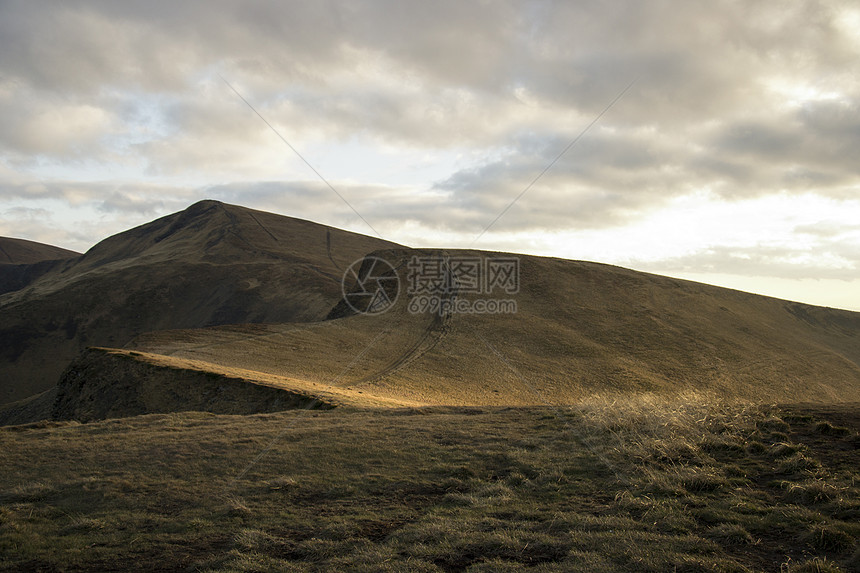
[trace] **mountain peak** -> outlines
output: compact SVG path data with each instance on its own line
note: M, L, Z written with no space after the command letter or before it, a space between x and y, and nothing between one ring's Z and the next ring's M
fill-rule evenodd
M77 259L59 264L32 281L0 281L0 291L7 290L0 303L4 318L0 331L0 380L13 380L0 388L0 404L47 389L56 381L66 364L86 346L122 346L142 333L154 330L195 328L223 324L322 320L340 299L343 271L354 261L375 250L395 248L400 245L307 221L205 199L177 212L103 240Z

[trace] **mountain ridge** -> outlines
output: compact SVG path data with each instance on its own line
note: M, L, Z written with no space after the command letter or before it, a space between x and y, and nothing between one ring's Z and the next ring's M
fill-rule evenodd
M860 313L814 306L592 262L471 250L414 249L292 218L206 200L106 240L18 292L0 296L5 322L0 334L6 354L0 373L31 369L48 355L55 360L38 385L23 385L19 393L6 392L6 403L42 391L41 405L15 403L13 410L35 415L63 401L62 415L92 412L114 415L210 407L183 389L173 401L152 401L154 410L139 409L140 400L125 401L126 407L87 403L118 385L130 390L146 387L170 394L171 379L198 380L201 371L217 379L243 380L253 387L267 386L294 396L327 396L325 404L374 407L437 405L493 406L570 405L594 396L622 396L641 393L671 395L690 390L712 394L723 400L782 402L860 402ZM516 260L518 285L514 292L491 295L462 288L470 277L458 274L455 289L441 293L442 312L415 311L417 293L408 291L416 258L431 262L478 261L486 265ZM360 260L363 274L381 259L397 274L401 291L390 310L377 315L359 312L345 303L340 283L346 267ZM464 313L449 306L457 301L471 308L486 299L515 301L514 312ZM84 363L91 386L84 392L67 377ZM97 358L85 347L107 347ZM361 291L369 286L356 282L351 288ZM41 319L41 330L26 330Z
M6 237L0 237L0 265L9 264L32 264L52 260L60 260L79 257L80 253L56 246L18 238Z
M189 328L234 323L309 321L322 319L341 295L340 281L345 267L371 250L396 244L310 222L208 200L193 204L186 209L105 239L77 258L60 262L20 289L0 294L0 381L0 403L12 402L53 387L65 367L87 346L121 346L143 332L173 328Z
M80 253L54 246L18 238L0 237L0 295L22 289L53 269L64 264L66 261L80 257Z

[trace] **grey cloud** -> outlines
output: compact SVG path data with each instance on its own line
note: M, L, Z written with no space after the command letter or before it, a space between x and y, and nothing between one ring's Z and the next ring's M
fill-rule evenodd
M209 198L252 207L261 206L270 206L279 208L285 213L311 212L314 208L319 209L321 205L331 211L338 210L338 199L322 182L295 182L261 181L259 182L237 182L206 187L203 193Z
M394 141L448 146L457 137L487 145L491 139L510 135L504 128L517 109L516 89L524 88L546 112L576 109L586 116L596 113L628 80L641 75L640 84L608 121L678 128L690 123L722 118L761 92L756 76L802 60L825 73L853 55L832 28L832 3L807 3L791 8L771 2L749 6L728 2L701 4L663 2L585 3L407 3L393 2L338 2L164 3L65 2L46 7L20 2L4 4L0 36L0 69L45 92L86 93L107 87L175 94L193 92L208 71L220 69L247 88L264 112L278 119L285 96L295 113L283 116L284 121L322 126L338 136L362 128ZM338 75L357 67L356 54L380 62L395 84L381 85L357 72L347 85L336 84Z
M803 225L796 226L793 230L794 233L810 235L827 239L832 239L844 235L854 233L860 236L860 222L856 225L851 226L825 221L823 221L815 224Z
M13 1L4 3L1 14L0 37L4 38L0 65L10 73L26 78L39 88L63 91L97 92L103 85L119 85L158 91L183 89L191 76L207 65L234 58L240 59L263 54L281 64L312 54L316 61L322 61L326 54L337 50L326 30L314 24L325 20L315 17L318 3L238 3L224 1L123 3L73 1L34 3ZM278 66L282 73L290 67Z
M61 97L56 94L39 94L18 82L4 82L0 75L0 104L3 110L0 114L0 153L4 152L21 157L44 154L67 159L78 159L96 154L109 152L103 139L119 128L113 110L97 101L74 97Z
M839 1L694 3L663 0L610 2L401 2L160 1L128 3L74 0L36 3L11 0L0 6L0 161L20 173L37 172L40 162L107 164L137 160L158 185L97 182L0 183L0 200L89 202L106 214L143 216L181 207L204 195L331 223L355 224L355 216L318 181L271 182L277 174L250 172L261 149L282 145L216 76L225 75L290 141L347 141L357 134L371 145L435 150L466 149L478 159L426 186L436 194L412 195L373 181L345 186L341 192L378 228L408 220L435 229L477 233L497 215L632 78L640 78L631 91L501 219L495 231L617 227L672 199L706 187L731 200L787 191L847 197L856 189L860 124L855 80L846 71L856 67L857 46L835 26ZM776 78L798 87L810 84L838 92L840 98L791 108L767 82ZM756 265L717 251L695 264L723 264L751 273ZM776 264L778 253L759 251L761 264ZM50 122L51 112L68 121ZM191 176L195 183L170 183Z
M90 224L70 229L59 224L53 212L45 208L14 207L0 211L0 235L9 237L22 238L83 252L89 248L95 242L94 237L103 238L104 229L95 224Z
M541 97L592 112L625 82L640 73L648 90L639 94L642 106L667 117L719 110L710 102L737 100L738 80L747 80L764 66L812 57L818 65L829 67L848 60L848 51L831 28L829 4L819 3L816 9L788 9L784 4L762 3L753 8L730 2L699 4L659 2L524 4L512 2L475 3L457 2L412 3L396 2L253 2L241 4L211 1L126 3L102 2L67 2L37 6L24 2L5 3L0 66L44 89L87 91L111 83L158 91L183 89L194 75L209 66L227 63L262 84L303 83L320 86L337 66L349 64L348 46L385 56L407 80L419 79L431 85L461 86L479 93L482 99L507 97L514 86L524 84Z
M527 191L499 224L498 230L597 228L613 227L628 221L640 210L648 206L652 208L674 197L690 191L693 175L685 171L679 159L684 157L684 148L676 144L624 133L610 134L590 133L568 152ZM458 205L481 214L480 219L488 222L530 185L572 140L575 134L563 139L559 136L536 138L532 136L521 138L511 150L499 160L471 169L463 170L436 184L437 189L451 191L453 201Z
M12 184L0 182L0 195L6 201L52 201L65 203L73 206L87 204L102 212L142 215L156 215L184 208L195 199L197 191L189 188L140 184L68 181L55 180L42 182L25 182ZM36 211L43 212L44 208Z
M312 220L321 223L341 227L348 227L366 234L373 233L338 196L320 181L261 181L257 182L237 182L207 187L200 192L207 197L241 205L274 211ZM479 229L477 220L473 214L459 212L452 203L398 192L388 187L367 185L337 185L336 189L363 218L381 233L400 222L411 221L427 228L467 230Z
M636 264L637 268L665 273L688 272L729 274L746 276L769 277L789 279L823 279L856 280L860 269L860 249L855 249L851 252L838 252L830 246L823 245L811 250L797 249L758 245L750 247L738 248L715 246L687 256ZM798 264L795 260L799 256L809 260L803 264ZM830 259L835 259L841 263L836 266L826 263Z
M36 208L19 206L6 209L2 212L2 216L6 221L13 220L21 222L23 221L32 222L41 222L47 220L51 217L51 212L43 208Z
M860 121L857 114L858 100L837 102L820 102L808 104L795 112L763 121L744 120L727 124L709 138L702 140L703 150L689 162L708 173L715 180L723 180L730 183L720 191L729 197L758 195L779 190L814 190L819 193L839 197L846 196L846 187L856 183L860 174L853 158L860 145Z

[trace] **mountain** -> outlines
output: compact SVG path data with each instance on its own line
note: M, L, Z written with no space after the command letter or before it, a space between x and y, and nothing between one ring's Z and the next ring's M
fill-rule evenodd
M78 257L79 253L58 247L21 239L0 237L0 265L34 264L43 261L67 259Z
M571 405L592 399L648 393L671 397L690 390L726 401L835 403L860 400L860 313L812 306L597 263L479 251L413 249L287 217L207 201L108 239L20 290L0 297L4 359L7 400L45 391L40 397L7 407L0 424L43 418L86 420L185 410L243 413L296 407L363 407ZM351 284L345 298L340 283L352 262ZM434 297L442 311L428 312L428 296ZM486 279L504 279L492 289Z
M83 255L54 264L34 280L0 297L0 403L9 403L52 388L70 362L87 346L122 346L140 334L155 330L202 327L234 323L313 321L323 319L341 296L341 278L346 267L373 249L395 247L393 243L301 220L212 201L201 201L184 210L101 241Z
M21 289L52 269L63 261L79 257L79 253L53 246L22 239L0 237L0 294Z

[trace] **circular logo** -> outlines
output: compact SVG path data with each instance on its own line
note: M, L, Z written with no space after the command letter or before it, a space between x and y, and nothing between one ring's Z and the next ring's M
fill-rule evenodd
M377 315L385 312L396 302L400 290L399 277L393 266L385 260L374 256L369 256L355 261L346 269L342 281L342 289L344 300L350 308L360 314Z

